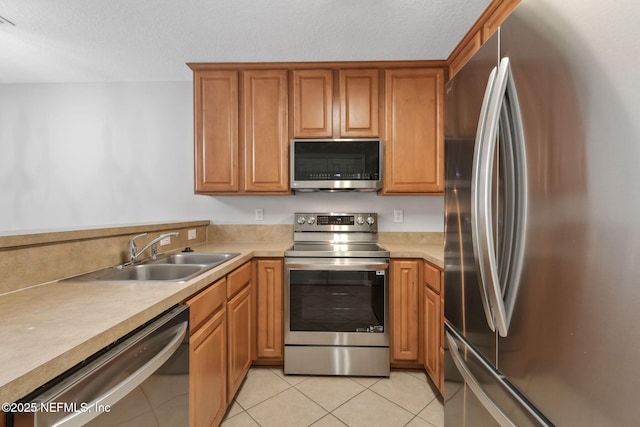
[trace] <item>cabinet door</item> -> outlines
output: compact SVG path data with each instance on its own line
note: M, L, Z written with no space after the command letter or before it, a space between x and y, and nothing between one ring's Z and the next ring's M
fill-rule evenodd
M242 382L251 364L251 343L252 339L251 324L251 285L249 284L233 298L227 303L228 331L227 341L228 355L228 375L227 398L230 403Z
M420 363L422 354L421 348L423 344L421 333L420 309L422 287L420 277L420 262L416 260L391 260L391 284L390 288L391 308L391 352L392 362L411 362Z
M294 137L303 138L330 138L333 133L333 71L329 69L324 70L293 70L293 77L294 81L293 95Z
M256 294L256 358L260 360L283 361L283 264L282 260L262 259L256 261L256 275L257 279L255 283L257 287Z
M287 70L249 70L244 72L243 86L244 96L243 110L244 114L244 191L249 192L289 192L288 124L288 103Z
M339 71L340 117L340 136L345 138L358 137L377 137L379 133L379 71L375 69L348 69Z
M239 191L238 114L238 73L234 71L200 71L194 73L194 86L195 120L194 124L195 138L195 193L235 192Z
M425 334L424 365L428 374L436 386L439 386L440 380L440 371L441 367L440 360L440 353L441 315L440 296L427 286L424 286L424 326Z
M227 396L226 357L226 310L221 309L213 317L194 333L190 337L190 427L207 427L219 425L226 411Z
M442 193L444 177L443 173L444 151L442 108L443 110L444 69L391 69L385 71L385 156L384 183L383 194L403 194Z

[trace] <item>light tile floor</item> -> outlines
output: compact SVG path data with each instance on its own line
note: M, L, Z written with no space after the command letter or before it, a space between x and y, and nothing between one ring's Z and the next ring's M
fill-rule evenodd
M444 418L441 398L433 385L423 372L413 371L392 371L389 378L326 376L296 376L284 375L282 369L260 368L251 368L227 413L222 423L223 427L257 426L268 427L345 427L392 427L396 426L419 427L444 427Z

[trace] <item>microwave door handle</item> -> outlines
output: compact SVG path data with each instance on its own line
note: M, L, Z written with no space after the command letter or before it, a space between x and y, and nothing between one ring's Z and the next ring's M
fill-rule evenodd
M87 404L87 408L96 408L99 406L109 407L114 405L142 383L161 367L176 351L183 341L188 331L188 323L184 322L177 327L175 332L170 341L155 355L141 367L128 377ZM95 411L77 411L56 422L52 427L69 427L82 426L102 413Z
M487 168L484 149L484 136L488 120L487 116L491 99L493 94L493 89L497 72L497 67L494 67L489 76L485 90L483 101L476 133L472 168L471 191L471 231L474 256L480 289L482 303L488 326L492 331L496 330L494 319L491 307L489 303L489 296L486 284L486 273L484 267L489 254L486 253L486 235L482 233L482 229L480 220L483 212L480 201L481 194L485 192L484 188L488 185L483 178L482 172Z
M453 362L469 388L475 396L501 427L518 427L508 416L483 389L481 385L462 358L459 348L454 339L449 332L445 332L447 342Z

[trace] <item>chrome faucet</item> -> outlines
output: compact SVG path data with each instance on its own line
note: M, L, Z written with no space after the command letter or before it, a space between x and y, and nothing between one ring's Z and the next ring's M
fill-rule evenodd
M147 235L147 233L144 233L137 235L130 239L129 244L130 260L132 264L136 262L138 257L150 247L152 248L152 259L155 260L157 256L157 243L163 239L167 237L173 236L178 237L180 232L174 232L170 233L162 234L148 243L138 252L135 242L136 239L143 237Z

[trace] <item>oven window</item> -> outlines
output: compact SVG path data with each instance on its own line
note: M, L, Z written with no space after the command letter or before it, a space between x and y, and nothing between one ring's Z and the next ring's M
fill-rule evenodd
M384 285L385 277L384 272L368 271L321 271L291 270L290 275L290 331L358 332L384 332Z

